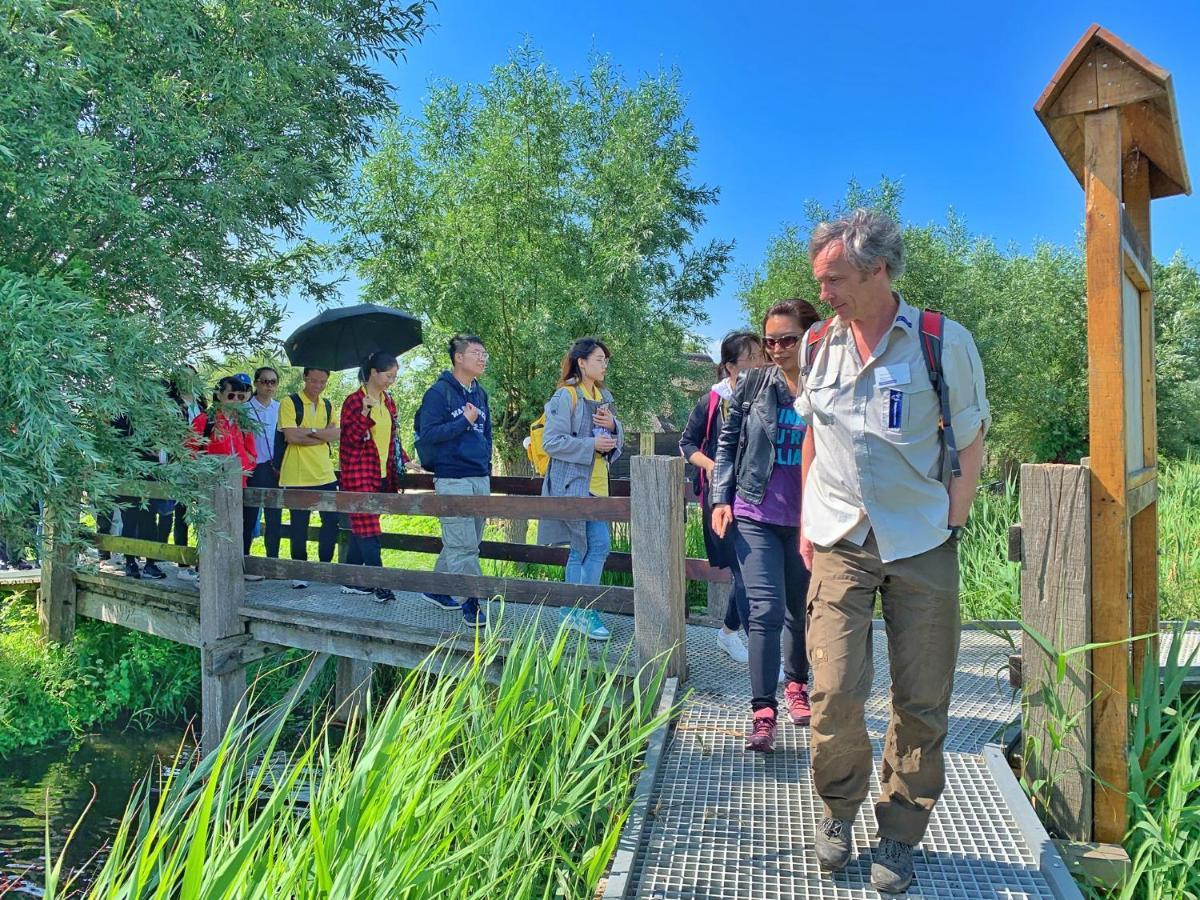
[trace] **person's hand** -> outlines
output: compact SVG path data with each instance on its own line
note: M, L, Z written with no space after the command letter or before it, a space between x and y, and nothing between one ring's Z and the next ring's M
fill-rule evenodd
M601 435L594 438L594 443L596 452L604 454L610 452L616 448L617 442L613 436L609 435Z
M812 572L814 553L814 547L812 542L806 537L802 535L800 539L800 554L807 568Z
M708 459L702 466L707 475L711 476L715 468L715 460Z
M611 410L606 407L601 407L592 417L594 426L605 428L610 431L616 431L616 422Z
M480 414L480 410L470 402L465 404L463 411L463 415L469 423L474 424L477 420Z
M713 532L721 539L724 539L729 526L733 519L731 506L727 504L718 504L713 507L711 523Z

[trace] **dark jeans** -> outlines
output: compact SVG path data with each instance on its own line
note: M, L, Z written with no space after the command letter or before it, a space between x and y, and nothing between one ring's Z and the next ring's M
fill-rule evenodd
M320 512L321 522L318 540L319 562L332 562L335 551L338 533L339 512L330 510ZM289 534L291 549L292 560L307 561L307 545L310 510L290 510L291 520ZM297 487L297 489L320 491L337 491L337 481L324 485Z
M117 497L116 501L121 513L122 524L120 537L139 539L151 541L159 541L158 515L149 508L140 508L141 499L130 497ZM112 534L112 518L102 513L97 515L97 529L99 533ZM129 555L128 560L136 561L136 557ZM152 562L151 558L147 557L145 562Z
M278 558L281 535L281 524L282 510L277 507L266 507L264 513L262 507L243 506L243 535L244 555L249 555L253 528L261 512L263 512L264 522L263 535L267 558ZM278 488L278 477L271 461L257 464L247 483L247 487Z
M737 631L743 627L744 621L740 610L745 604L745 587L739 566L735 559L731 567L732 587L728 599L723 626L730 631Z
M776 693L781 655L781 638L785 674L788 681L808 683L809 669L805 637L806 615L806 597L810 576L799 553L799 528L776 525L739 518L736 522L735 546L744 583L744 605L741 611L742 620L747 623L752 698L751 709L777 708Z
M158 540L163 543L168 543L172 538L175 546L187 546L189 534L186 517L187 509L185 505L177 502L172 514L162 515L159 520L158 531Z

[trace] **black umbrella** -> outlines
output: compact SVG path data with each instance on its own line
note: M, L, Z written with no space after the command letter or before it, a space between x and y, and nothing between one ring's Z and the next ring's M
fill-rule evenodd
M388 307L366 303L328 310L301 326L286 340L284 347L289 360L293 365L327 369L332 371L358 368L368 356L377 351L384 351L398 355L422 343L421 322L413 315Z

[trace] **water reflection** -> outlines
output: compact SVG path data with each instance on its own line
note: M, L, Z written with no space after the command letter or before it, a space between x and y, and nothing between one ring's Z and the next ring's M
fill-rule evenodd
M156 774L175 757L182 734L180 727L152 732L115 731L87 736L68 746L59 746L0 761L0 897L42 897L46 865L45 834L48 812L52 861L60 853L73 826L91 802L91 807L67 850L63 873L80 872L82 884L101 865L109 842L116 831L135 783L152 771Z

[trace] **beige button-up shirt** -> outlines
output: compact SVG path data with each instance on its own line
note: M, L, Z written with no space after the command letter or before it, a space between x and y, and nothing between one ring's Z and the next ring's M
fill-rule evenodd
M860 546L873 528L883 562L911 557L941 545L948 537L948 472L939 431L940 405L920 348L919 311L896 295L900 305L892 325L869 360L862 361L849 326L837 320L829 327L794 406L812 428L815 455L804 489L802 517L805 536L819 546L830 547L845 538ZM949 394L953 430L958 448L968 447L991 422L982 366L974 340L962 324L946 319L941 360Z

